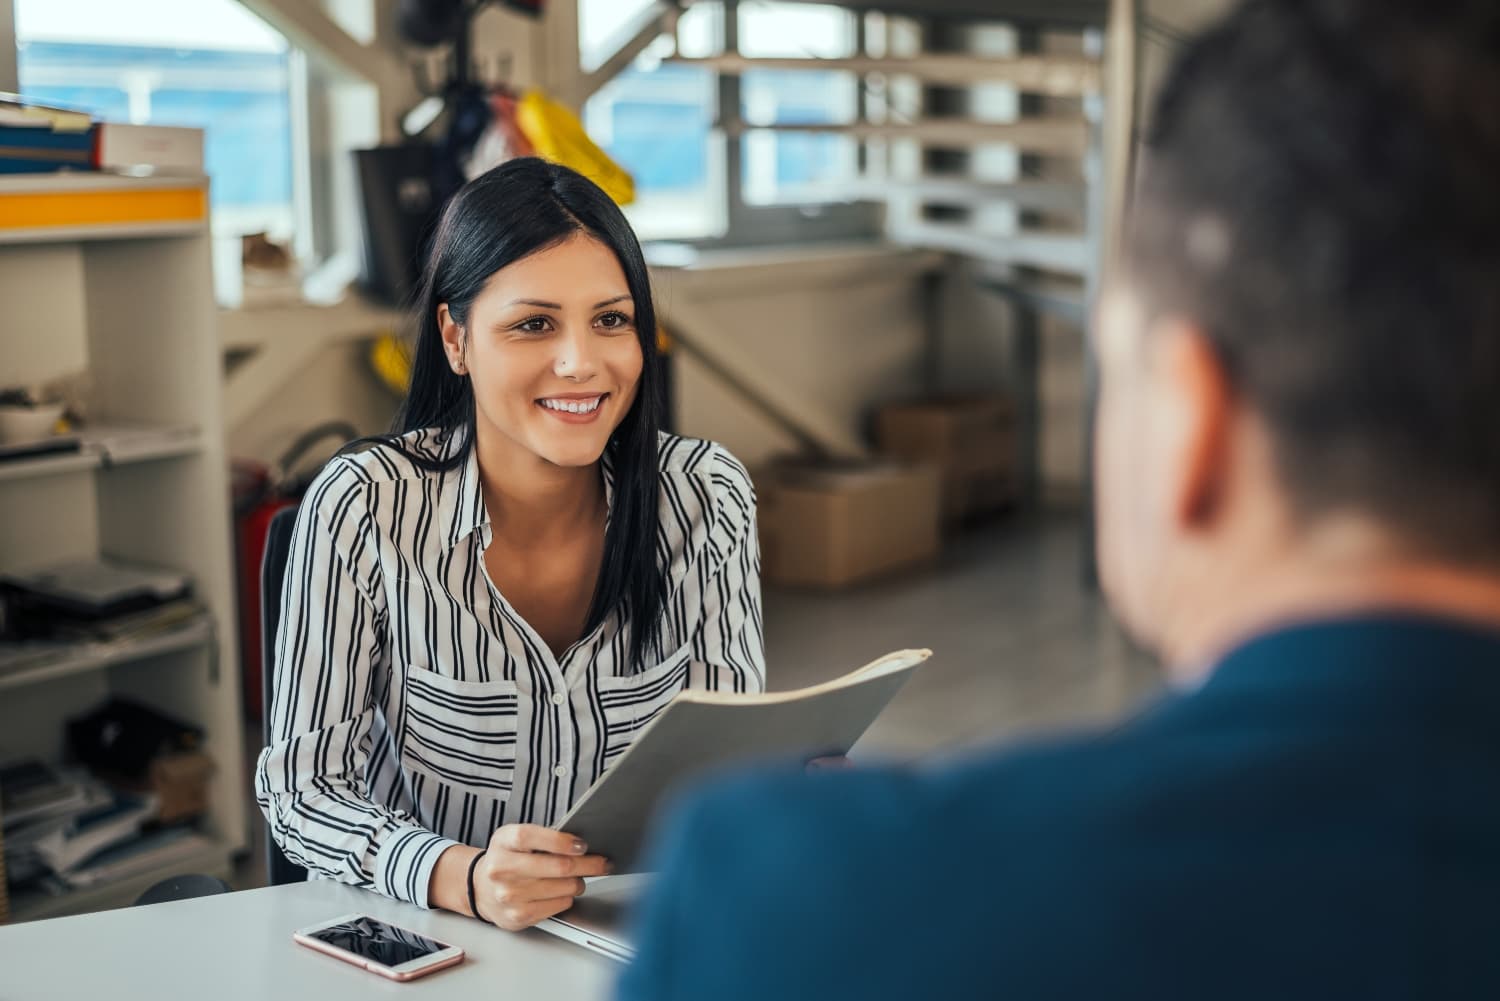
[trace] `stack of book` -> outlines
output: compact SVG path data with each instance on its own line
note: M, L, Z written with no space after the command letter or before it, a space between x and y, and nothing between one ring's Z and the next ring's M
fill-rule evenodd
M13 94L0 93L0 174L46 172L69 170L188 175L200 175L204 168L204 129L195 128L99 122L88 112L37 104Z
M16 95L0 94L0 174L42 172L66 169L81 170L96 170L96 144L98 125L88 113L50 107L24 101Z
M0 823L3 827L5 877L10 887L36 887L53 894L105 884L166 866L194 855L211 843L204 836L188 827L157 828L158 804L155 797L114 791L84 774L56 769L33 758L0 766Z
M129 644L209 621L205 607L191 595L191 578L179 572L91 558L38 568L28 572L0 576L0 675L43 666L77 654L82 644Z

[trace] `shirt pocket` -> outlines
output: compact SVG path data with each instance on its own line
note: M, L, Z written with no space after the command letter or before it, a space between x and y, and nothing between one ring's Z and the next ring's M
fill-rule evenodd
M606 766L629 747L638 733L658 716L676 694L689 686L693 644L688 643L653 668L626 677L603 677L598 680L599 706L605 721L604 754Z
M516 762L518 714L518 689L514 681L459 681L425 669L413 668L407 674L404 736L402 740L403 766L440 782L499 799L507 798L512 788Z

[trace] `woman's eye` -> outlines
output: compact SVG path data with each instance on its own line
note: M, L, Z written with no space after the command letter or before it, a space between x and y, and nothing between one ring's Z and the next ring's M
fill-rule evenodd
M601 316L598 322L605 330L620 330L629 327L631 323L630 317L618 311L607 313Z
M529 333L541 333L546 331L548 326L548 320L544 317L539 316L530 318L517 325L516 330Z

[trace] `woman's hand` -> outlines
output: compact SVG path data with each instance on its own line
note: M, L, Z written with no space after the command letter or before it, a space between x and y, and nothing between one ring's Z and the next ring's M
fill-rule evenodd
M584 878L609 874L610 866L604 856L588 855L586 845L574 836L536 825L508 824L496 830L474 872L475 903L481 917L502 928L513 931L526 928L568 909L585 888Z

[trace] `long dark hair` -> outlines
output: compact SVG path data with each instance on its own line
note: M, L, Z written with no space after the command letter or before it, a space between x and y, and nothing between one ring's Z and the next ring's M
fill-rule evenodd
M414 303L418 323L410 387L390 435L377 439L428 471L447 473L463 465L474 447L475 401L470 378L455 373L448 363L437 318L439 305L445 302L455 323L467 328L470 307L491 276L503 268L582 232L611 248L622 267L635 307L635 324L644 360L634 405L611 437L604 454L613 474L613 497L606 533L603 562L584 629L587 635L618 608L622 627L630 625L630 663L637 669L658 645L656 628L665 603L666 579L658 554L659 432L663 422L662 376L656 350L656 322L647 268L637 238L617 205L594 183L574 170L536 158L521 158L504 163L469 182L448 202L437 225ZM401 447L399 435L434 427L444 443L459 435L464 443L439 459Z

